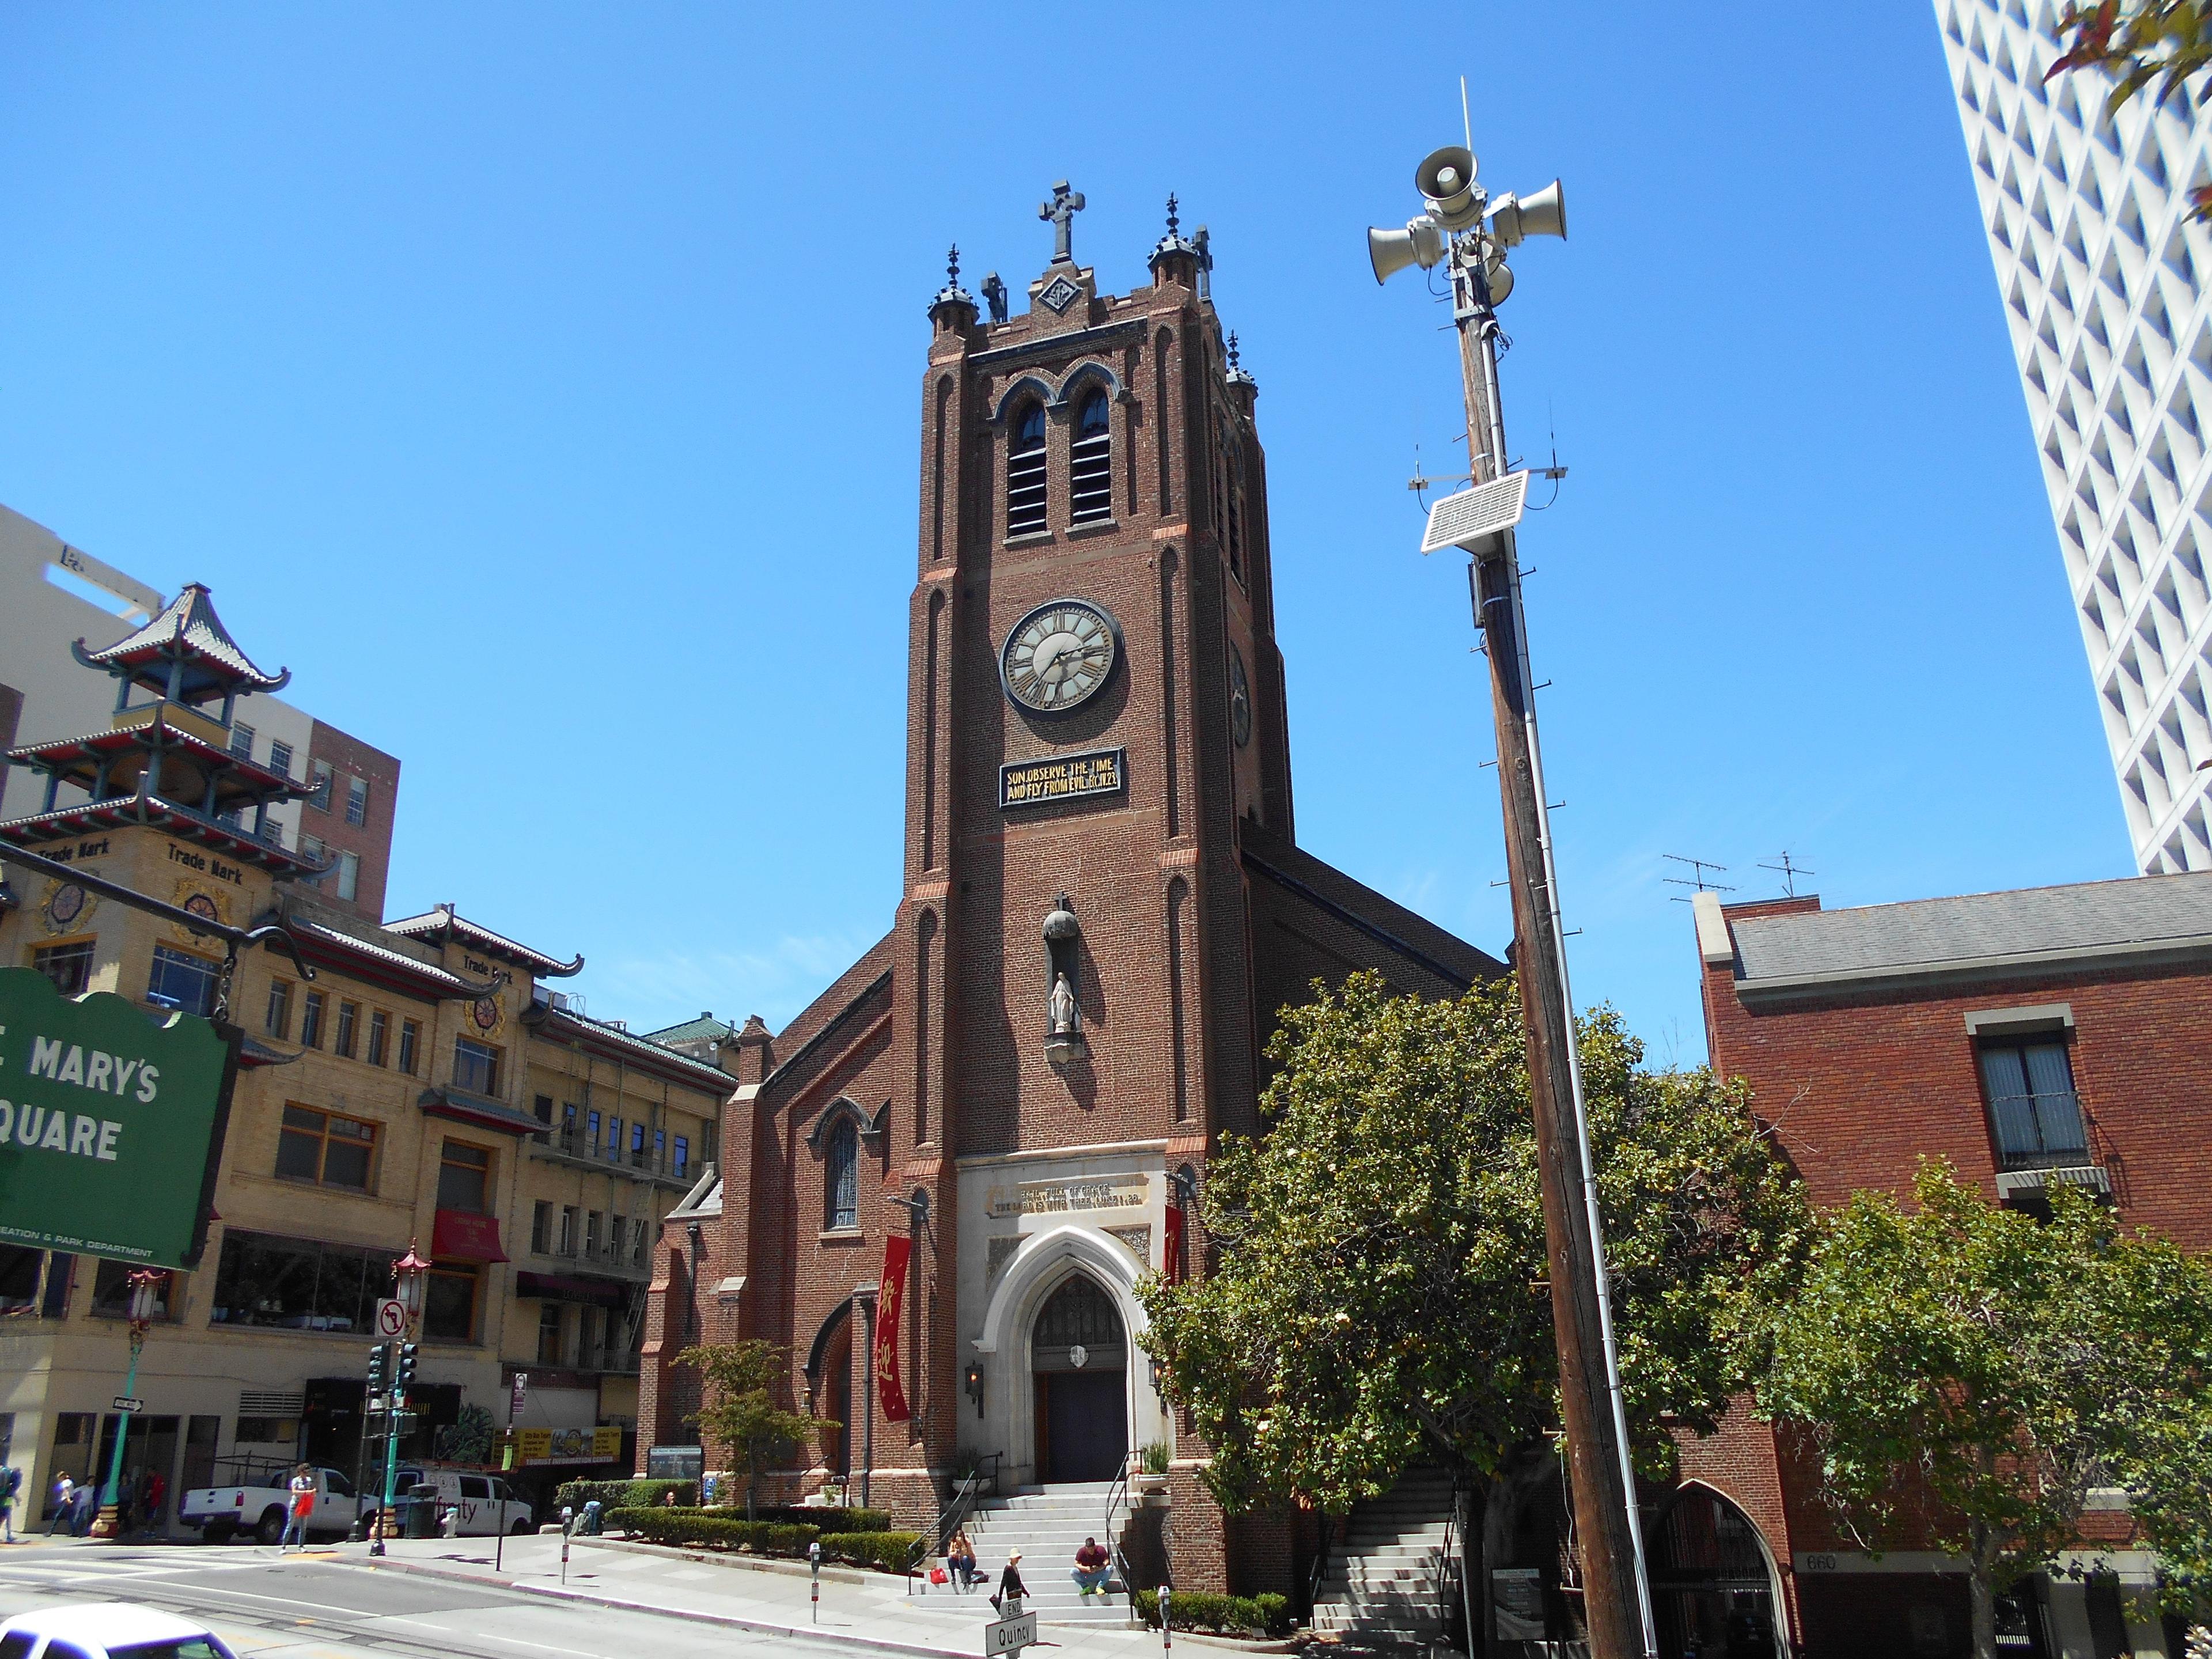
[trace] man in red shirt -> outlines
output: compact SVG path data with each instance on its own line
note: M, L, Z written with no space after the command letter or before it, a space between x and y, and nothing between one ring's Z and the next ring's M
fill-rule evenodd
M1071 1575L1079 1586L1079 1595L1084 1597L1095 1594L1104 1594L1104 1586L1110 1566L1110 1553L1092 1537L1087 1537L1075 1554L1075 1566Z

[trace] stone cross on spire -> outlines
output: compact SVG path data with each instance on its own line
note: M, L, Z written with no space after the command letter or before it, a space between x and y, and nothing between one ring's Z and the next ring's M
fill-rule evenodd
M1074 213L1085 208L1084 194L1071 190L1068 180L1054 182L1051 201L1040 205L1039 218L1054 223L1055 240L1053 264L1069 264L1073 263L1072 250L1072 219Z

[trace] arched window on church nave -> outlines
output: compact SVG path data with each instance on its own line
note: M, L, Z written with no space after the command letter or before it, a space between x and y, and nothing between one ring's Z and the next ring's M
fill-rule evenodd
M1013 537L1047 530L1047 471L1044 410L1041 404L1030 401L1012 422L1007 476L1007 534Z
M1071 522L1079 525L1104 521L1112 518L1111 459L1109 398L1103 389L1093 389L1084 398L1079 408L1071 455Z
M825 1224L830 1230L848 1230L859 1227L859 1128L852 1115L843 1115L830 1133L825 1165Z

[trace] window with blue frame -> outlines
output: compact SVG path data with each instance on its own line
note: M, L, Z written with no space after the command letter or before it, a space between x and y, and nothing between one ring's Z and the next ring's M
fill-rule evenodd
M208 1017L214 1010L218 966L214 961L164 945L155 945L147 1000L195 1016Z

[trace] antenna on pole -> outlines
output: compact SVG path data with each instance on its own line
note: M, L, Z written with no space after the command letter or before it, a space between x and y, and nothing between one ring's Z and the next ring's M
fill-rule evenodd
M1817 872L1793 863L1790 853L1786 848L1778 854L1778 862L1760 864L1758 867L1777 872L1782 877L1785 896L1793 898L1798 896L1795 892L1795 880L1796 877L1816 875Z
M1471 125L1466 76L1460 76L1460 88L1462 107L1464 144L1471 152L1472 147Z
M1738 890L1735 887L1711 881L1704 875L1706 869L1725 873L1729 866L1716 862L1668 854L1662 854L1663 859L1691 866L1693 871L1692 878L1662 878L1667 883L1692 888L1694 892L1713 891L1723 892ZM1670 896L1671 902L1691 902L1689 897L1683 896Z

